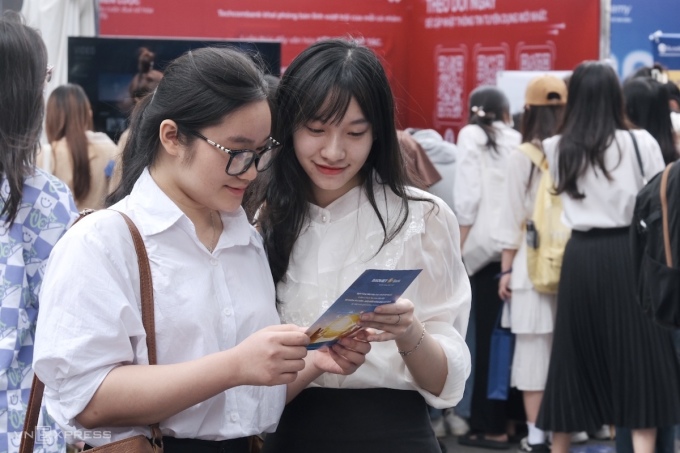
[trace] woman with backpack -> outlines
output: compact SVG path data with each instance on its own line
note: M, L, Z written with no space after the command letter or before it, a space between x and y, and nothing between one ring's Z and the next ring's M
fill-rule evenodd
M637 302L629 242L629 231L636 195L649 179L664 168L662 153L656 141L644 130L630 130L624 116L623 96L616 73L607 63L585 62L576 68L569 82L569 97L560 134L543 141L544 150L563 205L563 219L573 233L565 249L559 285L557 311L551 362L543 401L537 424L541 429L554 431L552 453L568 453L570 441L569 432L596 430L605 423L632 429L635 453L653 453L657 427L673 425L680 421L680 368L674 354L671 333L656 325L644 315Z
M548 191L551 186L539 185L543 178L549 178L541 142L555 133L563 115L567 97L567 90L564 80L546 74L529 82L525 95L525 106L521 127L523 144L511 152L508 158L504 195L499 222L493 236L502 246L501 275L498 292L500 298L508 303L511 330L516 335L511 375L511 386L523 392L524 408L527 416L528 436L520 441L519 452L550 452L545 432L535 426L542 399L548 372L554 319L556 307L556 297L553 291L547 292L533 283L533 275L527 264L529 248L535 253L537 243L528 244L539 231L531 231L532 218L553 214L543 209L545 202L538 209L536 203L538 190ZM568 231L564 227L561 232L565 242L568 237ZM542 193L540 201L553 195ZM540 231L546 236L557 232ZM544 239L538 233L538 240Z

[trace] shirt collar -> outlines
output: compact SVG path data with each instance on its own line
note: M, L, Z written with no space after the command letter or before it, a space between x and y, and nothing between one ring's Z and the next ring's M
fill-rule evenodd
M181 222L191 226L191 221L183 212L160 188L150 174L147 167L142 173L135 184L128 198L128 204L131 210L135 212L135 220L139 229L147 236L160 233ZM223 232L220 236L216 249L240 245L246 245L252 241L257 242L257 232L249 223L243 209L239 209L232 213L220 213L224 227Z
M312 221L323 223L329 223L340 219L356 211L362 203L364 189L362 184L349 190L348 192L337 199L324 208L317 206L309 202L309 214Z
M147 167L145 168L133 187L127 201L129 206L135 213L135 220L139 227L145 235L151 235L159 233L166 230L177 222L181 217L186 217L176 204L161 190L150 174Z

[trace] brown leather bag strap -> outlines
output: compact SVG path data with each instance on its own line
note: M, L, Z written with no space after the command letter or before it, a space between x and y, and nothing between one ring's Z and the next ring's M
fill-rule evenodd
M664 248L667 266L672 268L673 264L672 253L669 228L667 192L667 188L669 175L673 162L667 166L662 175L660 190L660 196L662 211L663 232L664 240Z
M124 213L117 211L124 219L130 231L135 249L138 259L138 263L140 279L141 308L143 325L146 333L146 338L148 353L148 360L150 365L157 365L155 328L153 288L150 266L146 248L140 233L131 219Z
M116 211L123 217L131 234L137 257L140 279L141 310L143 324L146 334L149 364L153 365L157 364L154 310L153 288L149 260L143 240L139 231L133 221L124 213ZM33 453L37 426L44 389L44 384L34 375L22 436L22 440L19 453ZM158 423L150 425L153 440L156 445L162 445L162 435ZM74 224L95 210L84 210Z

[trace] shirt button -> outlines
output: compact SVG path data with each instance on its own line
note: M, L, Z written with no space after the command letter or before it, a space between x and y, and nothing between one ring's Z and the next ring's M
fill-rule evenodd
M325 222L327 221L327 217L328 216L324 215L322 217L322 222L326 223Z
M227 308L223 310L224 315L227 316L231 316L233 312L232 311L230 308Z
M210 264L214 266L217 266L218 262L218 260L213 258L210 260Z
M235 422L239 420L239 415L236 413L231 413L230 417L231 421Z

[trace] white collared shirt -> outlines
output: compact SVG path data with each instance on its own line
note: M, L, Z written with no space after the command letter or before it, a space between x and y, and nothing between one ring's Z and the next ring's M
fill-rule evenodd
M459 132L457 144L459 156L457 160L454 183L454 209L460 225L467 226L473 225L477 216L482 197L492 196L492 194L484 194L482 188L482 166L486 165L504 171L506 164L506 159L512 149L520 145L522 135L501 121L494 121L493 126L496 132L497 151L487 146L488 139L483 129L477 125L467 125Z
M448 376L443 390L438 397L419 387L399 354L395 341L373 343L365 362L353 375L343 376L325 373L311 385L329 388L387 388L419 391L430 405L441 408L453 407L462 397L465 381L470 372L470 355L464 339L469 317L471 293L469 281L461 259L459 227L453 212L442 200L418 189L410 189L413 196L433 200L435 204L422 201L409 201L409 217L398 235L380 249L384 236L381 226L362 188L357 186L325 208L310 205L310 220L296 242L284 280L277 285L277 295L280 301L279 310L283 321L303 326L310 326L365 269L424 269L403 295L414 303L416 317L426 324L426 329L441 346L447 357ZM386 223L392 227L401 209L401 200L388 188L376 182L375 199Z
M579 191L585 195L585 199L573 199L565 193L561 194L563 208L562 221L571 229L585 231L595 228L613 228L629 226L631 222L637 194L644 185L644 180L648 181L665 167L663 158L658 142L645 130L632 130L637 142L645 178L642 176L631 137L628 131L617 130L613 141L605 153L605 165L609 172L611 180L606 177L599 168L590 164L583 175L578 178L577 186ZM543 146L555 184L558 182L558 147L561 136L558 135L544 140Z
M139 278L136 256L129 231L120 215L111 211L100 211L85 218L67 232L52 252L43 283L33 366L46 387L45 398L49 412L64 429L71 432L77 430L88 444L95 446L141 433L149 435L148 428L102 428L89 432L75 421L108 373L117 366L149 363L140 311ZM220 214L225 227L212 254L199 242L191 220L160 190L146 169L128 197L112 207L129 215L142 234L149 257L153 281L158 364L182 363L234 347L255 331L280 322L275 307L274 285L260 237L248 223L244 211ZM235 438L275 429L285 403L285 386L267 387L242 386L230 389L161 422L162 434L176 437L215 440ZM97 438L107 431L113 433L110 439ZM197 375L195 384L200 385L203 377Z

